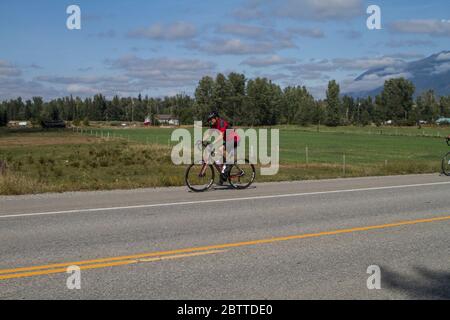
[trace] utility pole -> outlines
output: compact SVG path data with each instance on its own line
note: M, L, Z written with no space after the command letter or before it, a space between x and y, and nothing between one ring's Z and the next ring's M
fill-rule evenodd
M133 97L131 101L132 113L132 124L134 121L134 101Z
M362 123L361 122L360 110L361 106L361 102L359 102L358 105L358 124Z

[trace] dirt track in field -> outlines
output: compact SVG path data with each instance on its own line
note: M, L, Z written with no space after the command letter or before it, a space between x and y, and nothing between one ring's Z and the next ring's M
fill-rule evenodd
M54 136L27 136L23 136L7 137L0 137L0 147L23 146L36 146L53 145L76 144L87 144L92 143L98 141L98 139L92 137L74 136L62 136L58 137Z

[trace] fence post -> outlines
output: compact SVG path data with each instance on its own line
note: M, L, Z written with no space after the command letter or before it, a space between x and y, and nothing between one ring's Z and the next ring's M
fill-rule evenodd
M305 149L306 160L306 164L308 167L309 163L309 149L307 145Z
M0 160L0 175L5 176L6 174L7 166L7 162L2 160Z
M344 152L343 157L343 174L345 178L346 172L346 155Z

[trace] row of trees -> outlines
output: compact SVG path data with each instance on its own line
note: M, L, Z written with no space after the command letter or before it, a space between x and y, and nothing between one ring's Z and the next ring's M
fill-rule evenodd
M12 100L0 102L0 124L3 123L1 113L4 112L5 124L8 120L15 120L30 121L38 123L43 120L61 120L79 122L88 120L95 121L136 121L143 122L147 116L155 117L153 116L159 113L172 113L178 116L182 115L184 110L192 108L193 102L191 97L184 95L178 95L174 97L167 97L163 99L156 99L147 97L143 98L140 94L137 98L121 98L116 96L109 100L105 96L98 94L91 98L69 97L59 98L46 102L40 97L33 97L32 99L24 101L20 97Z
M39 97L24 101L20 98L0 103L0 125L5 125L8 120L29 120L38 122L42 120L91 121L142 121L149 116L153 119L156 114L169 113L179 118L182 124L191 124L195 120L203 120L211 110L217 110L234 124L256 126L261 125L294 124L304 125L321 123L331 126L353 124L358 125L381 124L389 120L396 124L413 125L422 121L432 122L441 116L450 117L450 96L438 99L432 91L428 91L414 99L414 84L403 78L387 80L382 91L377 97L355 98L348 96L341 96L339 84L335 81L329 81L325 100L316 100L305 87L291 86L283 89L266 78L246 79L243 74L232 73L227 76L219 73L215 79L206 76L200 80L193 98L186 95L177 95L173 97L153 98L139 96L135 98L121 98L117 96L107 100L101 93L92 98L66 97L45 102Z
M326 124L331 126L335 126L348 124L365 125L372 123L379 125L391 120L393 124L400 125L414 125L423 122L431 123L441 117L450 117L450 96L437 98L432 89L423 93L414 100L415 87L413 83L403 78L386 80L382 92L373 98L369 97L362 99L357 99L347 96L340 98L339 91L339 85L334 81L329 82L325 103L327 115Z

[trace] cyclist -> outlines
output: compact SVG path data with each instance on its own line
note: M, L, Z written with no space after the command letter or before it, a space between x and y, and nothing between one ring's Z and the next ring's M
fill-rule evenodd
M224 156L222 170L219 182L219 185L221 185L228 179L229 169L232 167L226 165L226 158L234 157L234 153L240 142L240 138L234 130L231 130L232 127L227 121L220 117L218 111L212 111L208 116L207 120L210 125L211 129L215 129L221 131L221 136L215 143L223 142L219 150ZM227 146L232 146L232 150L227 150Z

